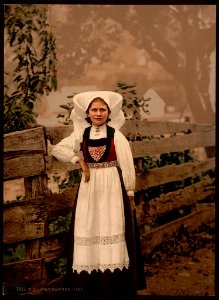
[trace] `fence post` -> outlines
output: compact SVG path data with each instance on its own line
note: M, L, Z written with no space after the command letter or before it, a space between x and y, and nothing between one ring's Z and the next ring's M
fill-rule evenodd
M30 198L36 197L42 195L47 189L48 179L47 174L44 174L42 175L33 176L29 177L25 177L24 179L25 195L27 199Z
M40 258L40 240L38 239L34 240L30 240L25 242L25 257L27 260L32 259Z
M25 195L27 199L29 199L43 195L48 189L48 178L47 174L40 174L42 175L38 175L24 178ZM38 239L34 240L26 241L25 246L25 255L27 260L29 259L33 259L40 258L40 256L41 240ZM43 263L42 270L42 276L41 280L32 283L31 287L33 288L37 288L43 285L43 283L44 283L48 281L48 277L47 273L45 269L45 265Z

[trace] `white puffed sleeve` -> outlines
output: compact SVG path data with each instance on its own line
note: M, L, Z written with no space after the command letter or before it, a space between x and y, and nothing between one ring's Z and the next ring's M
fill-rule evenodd
M135 169L131 149L128 141L125 137L120 131L116 130L115 129L114 139L117 158L118 163L122 171L122 174L126 190L127 190L129 196L133 196L134 195L135 185Z
M75 154L80 151L80 144L82 140L82 136L77 134L77 138L75 133L74 131L71 135L63 139L57 144L54 146L51 152L51 154L59 160L63 162L70 162L74 164L75 164L78 159L78 155L77 157Z

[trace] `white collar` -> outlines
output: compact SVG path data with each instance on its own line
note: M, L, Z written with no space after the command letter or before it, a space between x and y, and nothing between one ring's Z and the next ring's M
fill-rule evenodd
M93 139L105 138L107 135L107 130L106 123L100 126L98 126L92 125L91 127L90 134L90 138Z
M92 124L91 128L92 126L92 130L97 130L102 131L106 129L106 123L103 124L99 126L96 126Z

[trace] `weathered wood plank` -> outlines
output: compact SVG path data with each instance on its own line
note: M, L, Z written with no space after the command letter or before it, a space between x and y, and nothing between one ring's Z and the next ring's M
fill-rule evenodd
M63 236L63 233L62 236L56 237L58 236L48 238L41 241L40 254L42 258L45 258L45 262L49 262L50 261L55 259L53 258L58 258L67 254L65 253L67 244L66 237Z
M57 173L62 171L66 171L77 170L81 168L79 164L78 163L74 164L70 163L64 163L60 161L58 161L55 157L51 156L47 156L45 157L46 163L46 168L48 173Z
M29 239L34 239L42 237L45 235L46 222L47 216L45 206L45 199L42 197L37 197L39 198L29 200L21 201L10 203L4 205L3 220L3 242L7 244L12 243L23 241Z
M50 288L55 288L57 289L58 287L63 288L64 284L64 275L62 275L57 278L49 282L47 286ZM60 294L62 294L62 290L60 290ZM56 296L58 294L57 292ZM49 293L49 288L48 291Z
M211 132L197 133L183 135L166 138L147 140L138 141L130 143L132 153L135 158L139 157L143 157L148 155L151 156L158 154L188 150L200 147L212 146L215 145L215 131L209 131Z
M48 187L48 181L47 174L42 174L44 175L37 176L25 177L24 179L25 195L27 199L37 197L42 195L47 191Z
M3 282L6 286L8 285L12 285L21 284L27 282L41 279L42 274L42 270L44 263L44 259L37 259L33 260L29 260L20 262L10 263L3 265Z
M41 258L40 254L41 240L39 239L35 239L33 240L29 240L25 241L25 259L27 260Z
M136 176L136 191L138 191L146 189L150 187L159 185L174 181L177 181L185 179L185 178L195 176L207 171L216 169L215 168L215 158L212 158L207 160L199 162L181 164L179 165L173 165L165 166L160 168L150 169L146 172L142 173L140 176Z
M201 124L203 123L198 124L186 122L184 123L165 121L157 121L137 120L126 120L125 124L121 127L121 130L124 135L128 135L130 134L134 136L139 136L137 135L146 136L165 134L171 134L183 132L185 133L189 131L190 132L204 132L214 130L215 126L216 125L208 124Z
M45 132L46 136L52 145L54 145L61 141L64 138L70 135L73 131L74 127L71 125L61 125L63 126L48 127L48 125L45 129Z
M156 218L164 216L167 213L180 208L184 206L191 206L205 199L210 196L214 196L215 192L215 183L214 179L207 179L200 182L195 183L190 186L178 190L173 192L169 192L165 194L161 194L160 196L149 201L143 204L144 216L147 218L149 215L154 221Z
M77 193L79 184L75 184L73 187L65 190L61 193L58 193L50 194L48 198L50 199L46 204L47 207L48 219L54 218L62 215L66 215L68 213L72 211L73 204Z
M147 136L165 134L171 134L190 131L194 133L195 132L204 132L214 130L215 126L211 124L206 124L182 123L175 122L159 121L135 120L126 120L125 124L121 128L121 132L125 135L129 135L136 136L140 135L143 136ZM52 145L54 145L72 133L74 129L73 125L63 125L61 126L52 127L47 126L45 129L46 135L50 141Z
M159 227L146 233L142 235L142 249L144 254L147 254L151 252L154 248L162 243L164 237L170 237L172 236L179 231L180 226L184 225L186 229L190 232L194 231L198 228L203 224L207 224L213 222L215 219L215 210L213 204L212 206L206 207L202 209L200 209L184 217L178 219L174 221Z
M7 134L4 135L4 154L12 155L17 156L18 153L22 153L23 152L27 153L35 151L35 152L39 152L45 154L46 154L46 148L44 131L43 127L39 127L37 128L14 132Z
M33 155L28 155L15 158L11 159L5 159L4 162L4 180L8 180L37 175L44 174L46 170L46 168L43 154L35 154Z

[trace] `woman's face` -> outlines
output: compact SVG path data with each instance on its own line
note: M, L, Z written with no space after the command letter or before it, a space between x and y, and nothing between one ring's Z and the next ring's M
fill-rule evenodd
M88 111L88 118L89 116L93 125L98 126L102 125L107 121L109 114L108 108L107 104L103 101L99 100L94 100L91 104L91 105Z

